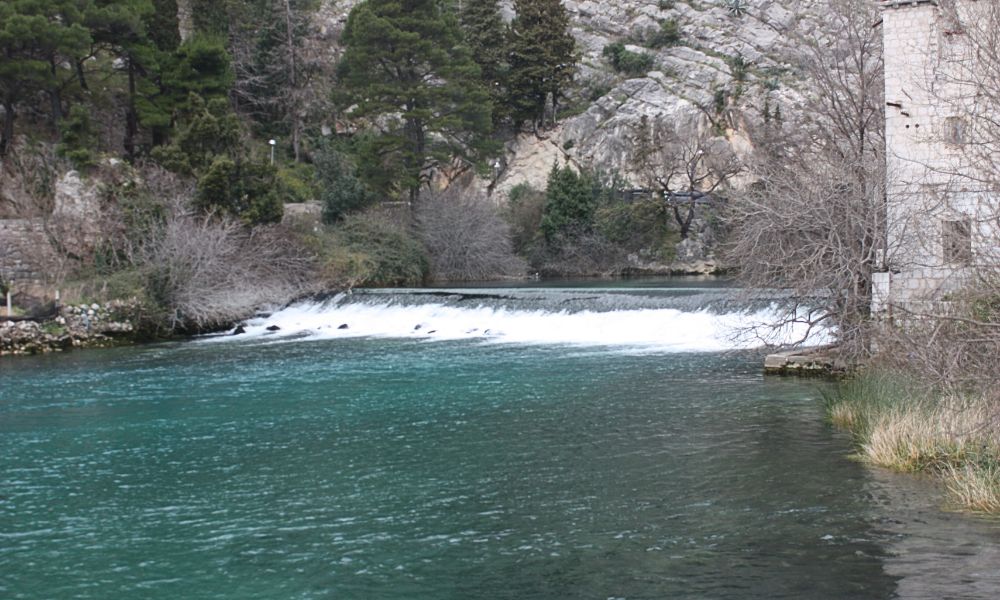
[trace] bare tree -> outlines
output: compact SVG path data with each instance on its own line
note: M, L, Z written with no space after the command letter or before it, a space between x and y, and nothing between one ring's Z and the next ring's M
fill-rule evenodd
M311 260L290 248L284 237L272 229L247 230L237 221L197 215L185 208L175 209L165 222L162 230L146 244L142 251L141 264L147 274L148 291L167 312L167 325L172 329L195 331L221 327L249 316L260 307L284 304L310 288L308 274L312 265Z
M522 275L528 270L525 262L514 253L510 226L500 215L496 208L484 194L469 190L461 191L453 186L444 191L431 194L420 203L416 216L418 231L431 257L433 278L441 280L481 280Z
M884 244L885 182L882 33L877 26L880 20L877 3L867 0L828 0L825 37L800 36L802 52L796 59L799 67L814 85L806 100L810 121L798 125L798 131L784 130L763 138L773 142L750 167L756 182L748 193L734 201L728 218L732 233L728 254L744 286L750 290L785 289L792 293L783 313L784 321L830 326L839 339L841 352L851 357L868 351L872 274L877 269Z
M744 170L744 165L736 156L724 138L711 136L704 130L687 135L680 132L675 125L661 120L650 121L645 115L637 125L637 143L633 158L644 178L644 185L656 192L664 204L672 213L679 227L681 239L687 239L696 214L696 208L699 203L710 198Z
M281 121L287 126L294 159L298 162L302 157L306 123L310 113L321 114L328 103L329 83L332 79L332 59L326 55L328 42L323 41L313 20L315 9L311 3L298 0L268 0L257 18L245 19L239 26L239 32L230 43L236 77L234 92L236 103L242 113L251 115L260 122Z

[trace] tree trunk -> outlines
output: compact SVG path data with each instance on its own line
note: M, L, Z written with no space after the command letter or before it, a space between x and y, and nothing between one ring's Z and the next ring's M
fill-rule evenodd
M695 210L693 202L692 200L687 206L687 214L682 218L680 208L676 205L673 206L674 217L680 228L681 240L688 239L691 227L695 214Z
M135 139L138 132L138 122L135 105L136 90L135 73L134 63L131 56L127 57L128 75L128 97L126 111L126 128L124 142L124 146L129 162L134 161L136 156L135 145Z
M300 157L300 120L297 87L297 68L295 50L294 33L292 19L292 11L290 5L290 0L285 0L286 42L288 54L289 82L290 91L292 95L289 109L291 121L291 131L294 160L299 163Z
M62 118L61 101L61 96L58 88L52 88L48 92L50 103L50 112L51 124L54 130L58 131L59 123ZM50 71L55 82L57 71L57 67L54 59L50 59Z
M2 133L0 133L0 156L6 156L9 149L13 141L15 112L13 102L5 101L3 105L5 110L3 124Z
M75 68L78 82L82 90L89 91L89 86L85 75L84 66L84 61L80 60L76 61Z

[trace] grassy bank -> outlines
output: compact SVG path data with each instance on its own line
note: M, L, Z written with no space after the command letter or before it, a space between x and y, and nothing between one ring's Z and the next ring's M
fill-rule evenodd
M834 425L852 433L860 459L870 464L901 472L926 473L942 479L955 506L968 510L1000 514L1000 438L995 427L996 409L983 395L962 396L938 394L924 386L902 376L883 373L867 373L842 383L827 396L827 416Z

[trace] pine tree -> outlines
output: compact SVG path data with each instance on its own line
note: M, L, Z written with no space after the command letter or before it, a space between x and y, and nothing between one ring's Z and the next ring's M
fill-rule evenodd
M492 122L488 93L479 81L480 71L463 42L460 29L453 14L442 7L440 0L365 0L351 11L342 39L346 49L338 69L341 86L340 104L351 108L350 117L378 123L379 130L364 147L366 155L362 161L362 174L374 188L381 191L408 190L411 202L416 201L429 169L454 157L477 161L489 147L487 136Z
M507 59L508 53L505 26L501 17L497 0L465 0L461 7L460 17L465 39L473 58L480 68L482 81L489 91L493 106L494 123L499 123L504 117L504 103L507 95L506 82L509 66Z
M147 34L148 23L157 15L152 0L110 0L98 4L87 11L85 21L93 37L95 45L104 49L117 59L126 82L125 133L123 143L127 158L135 159L137 152L136 146L140 123L140 115L137 103L140 96L148 96L154 87L151 81L158 73L161 54L153 41Z
M159 50L169 52L176 50L181 42L178 17L178 6L176 0L152 0L156 11L149 21L148 34Z
M554 164L548 178L546 193L546 202L540 227L547 241L551 243L556 242L560 235L573 235L581 233L592 226L598 202L599 189L595 191L595 183L590 175L586 173L579 174L568 166L561 168Z
M79 23L80 13L78 3L66 1L7 0L0 3L0 103L4 110L3 126L0 130L0 156L5 155L13 139L16 115L21 103L29 100L35 92L45 92L50 98L53 125L57 124L61 117L61 90L67 79L72 79L72 73L65 65L74 63L77 57L84 54L90 43L89 32Z
M516 16L510 27L509 53L510 70L509 85L509 99L515 122L520 123L527 121L544 126L546 100L551 97L554 112L564 90L572 80L578 57L574 39L569 30L569 16L560 0L514 0Z

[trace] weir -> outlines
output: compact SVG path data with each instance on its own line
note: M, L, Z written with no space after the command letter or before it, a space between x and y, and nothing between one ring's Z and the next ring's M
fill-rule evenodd
M722 287L614 288L522 288L362 290L321 301L305 301L243 324L228 335L208 339L213 342L244 341L270 342L367 337L378 338L405 338L430 341L472 340L487 343L539 344L612 347L669 353L682 352L715 352L758 348L767 345L782 345L800 339L805 329L793 325L774 330L766 325L776 320L778 296L762 296L749 301L737 297L737 290ZM822 332L811 340L815 345L827 342Z

